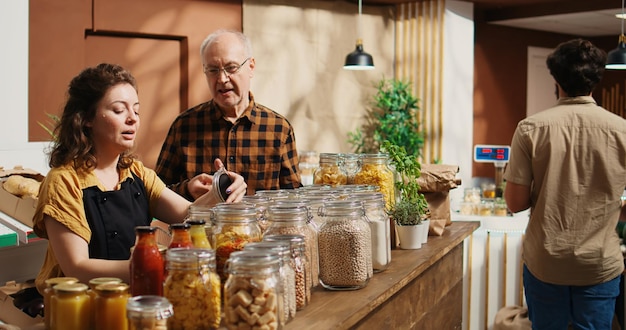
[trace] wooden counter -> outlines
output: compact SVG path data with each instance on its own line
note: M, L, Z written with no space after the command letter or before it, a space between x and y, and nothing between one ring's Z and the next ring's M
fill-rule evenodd
M284 329L461 329L462 324L463 286L463 240L479 227L480 223L472 221L456 221L447 227L443 236L429 236L427 243L417 250L392 250L392 260L387 270L376 273L365 288L352 291L330 291L319 287L313 290L311 302L304 310L298 311L295 318L288 323Z

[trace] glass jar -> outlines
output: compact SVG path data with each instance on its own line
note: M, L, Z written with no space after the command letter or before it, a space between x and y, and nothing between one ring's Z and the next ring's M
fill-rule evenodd
M247 195L242 198L242 202L252 204L256 208L257 212L257 221L263 233L269 225L267 217L267 209L271 202L271 198L265 196L257 195Z
M94 326L95 330L109 330L111 329L128 330L128 321L126 317L126 304L129 297L129 286L124 283L110 282L98 285L93 289L96 295L93 301L93 306Z
M264 235L263 240L270 242L288 242L290 245L292 267L295 273L296 310L300 310L307 306L311 299L311 282L310 278L311 274L310 265L306 257L305 235Z
M313 184L313 177L314 171L319 165L319 154L315 151L298 151L299 159L299 168L301 176L301 182L303 186L309 186Z
M508 208L507 208L505 200L502 198L496 198L494 202L494 210L493 212L495 216L507 216L508 214Z
M369 224L371 232L372 250L371 248L372 258L372 265L374 273L382 271L386 269L391 261L391 240L390 219L385 209L385 201L382 193L374 192L376 193L360 193L352 195L352 198L361 201L365 210L365 215Z
M54 293L51 297L51 306L54 313L51 317L50 322L50 329L55 330L82 330L90 328L92 308L90 298L86 293L88 286L82 283L61 283L53 287Z
M164 295L173 306L174 313L168 320L168 326L170 330L199 329L217 329L221 321L221 286L220 279L215 270L215 251L210 249L192 248L194 249L168 249L166 256L167 277L164 286Z
M340 154L330 153L320 153L320 159L319 166L314 172L314 185L328 185L332 186L343 185L347 184L347 174L344 169L340 166L341 162Z
M318 241L319 247L319 281L324 288L332 290L353 290L362 288L366 285L373 274L371 247L371 232L370 227L365 217L365 212L361 201L332 201L325 203L320 213L325 219L320 229Z
M347 184L354 184L354 178L356 174L360 171L361 163L360 154L348 153L346 154L340 154L340 165L347 175Z
M126 315L129 323L128 330L167 330L167 320L173 315L173 308L171 303L165 297L150 295L146 295L142 296L137 296L128 299L126 307Z
M230 204L220 204L213 208L214 212L215 220L211 243L215 250L216 256L216 269L222 281L226 281L226 275L224 272L224 266L231 253L235 251L242 251L246 243L261 241L262 233L257 221L257 211L254 206L246 203L234 203Z
M43 292L44 306L44 323L45 329L50 329L51 325L50 324L51 315L55 312L52 309L51 298L54 294L53 287L58 284L65 283L77 283L78 279L74 277L56 277L45 280L45 288Z
M206 233L206 221L202 219L196 219L190 220L185 221L190 225L190 234L192 243L194 248L198 248L209 249L212 247L211 246Z
M474 187L472 188L465 188L463 201L465 202L476 203L480 203L481 199L481 192L480 188Z
M279 258L275 255L270 255L253 251L236 251L231 254L226 269L228 278L224 286L224 316L223 326L229 329L236 329L241 322L249 328L268 329L274 330L283 328L278 321L281 314L280 305L280 295Z
M395 204L395 185L394 172L389 166L388 155L383 153L377 154L361 154L361 167L359 172L355 175L354 182L355 184L368 185L373 185L378 186L385 199L385 206L389 209Z
M135 226L136 239L136 243L133 249L130 260L130 291L132 296L145 295L155 295L162 296L163 291L164 269L164 261L162 255L156 242L156 227L148 226Z
M192 248L193 244L191 239L190 230L191 226L187 223L176 223L169 226L171 238L168 248Z
M268 216L271 222L270 225L263 235L279 235L292 234L303 235L305 239L306 257L310 264L311 270L309 287L313 287L317 286L319 282L318 249L318 236L317 229L311 224L308 207L304 206L270 205L268 212Z
M213 220L213 208L205 205L190 205L188 211L188 215L184 222L187 222L193 225L195 221L204 221L204 225L203 228L208 241L204 244L210 244L210 238L212 234ZM192 241L194 241L194 236L193 238L194 230L189 230L192 235ZM204 246L200 248L205 248Z
M492 216L493 214L494 207L494 203L490 201L486 201L484 200L483 202L482 200L478 206L478 215L483 216Z
M246 245L243 251L261 251L265 253L277 255L279 258L280 287L282 303L282 308L280 309L284 312L279 315L281 319L281 324L285 324L295 317L296 311L295 273L295 272L292 266L291 248L289 242L281 241L264 241L260 242L253 242Z
M289 190L285 189L279 189L277 190L258 190L255 192L255 196L260 196L268 198L272 201L290 198L291 193Z

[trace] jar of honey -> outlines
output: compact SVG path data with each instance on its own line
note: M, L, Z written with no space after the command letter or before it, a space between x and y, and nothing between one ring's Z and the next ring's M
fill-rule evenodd
M92 308L90 298L87 294L88 285L81 283L63 283L53 286L54 294L51 298L51 307L54 312L51 316L50 323L50 329L55 330L82 330L90 328Z
M50 320L51 320L51 316L54 312L51 307L51 298L54 293L53 287L58 284L65 283L77 283L78 279L74 277L56 277L54 278L50 278L44 281L46 286L43 293L44 305L44 323L45 329L50 329L51 325Z
M107 330L111 329L128 330L128 322L126 316L126 306L129 295L129 286L124 283L104 283L96 286L94 290L96 294L93 304L94 326L94 330Z

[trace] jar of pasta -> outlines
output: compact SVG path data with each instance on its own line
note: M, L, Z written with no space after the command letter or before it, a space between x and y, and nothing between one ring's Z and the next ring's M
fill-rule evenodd
M290 234L303 235L305 239L306 256L310 263L311 267L311 274L307 277L310 281L307 285L314 287L318 285L319 281L318 272L319 274L318 257L318 234L316 229L310 220L309 211L308 207L304 206L271 205L268 210L268 216L271 222L270 225L263 235L279 235Z
M231 253L235 251L241 251L248 242L253 242L260 241L262 237L262 233L257 221L257 211L255 207L247 203L231 203L229 204L218 204L214 209L215 220L212 236L211 243L215 250L216 268L222 282L226 280L226 275L224 272L224 266Z
M167 250L166 257L167 276L164 286L164 295L173 306L174 313L168 320L168 329L173 330L196 329L217 329L221 320L221 286L220 279L215 270L215 251L210 249L193 248L193 249L176 248Z
M143 295L134 297L128 299L126 307L126 313L129 324L129 330L167 330L167 319L173 315L173 308L171 303L164 297L152 295Z
M341 155L333 153L320 153L320 159L319 166L314 173L314 185L327 185L334 186L347 184L347 173L341 166Z
M260 251L278 256L280 261L279 263L280 285L282 305L282 312L279 316L280 323L285 324L295 317L296 309L295 272L292 266L292 261L290 243L283 241L263 241L261 242L253 242L246 245L243 251Z
M93 301L94 330L107 330L111 329L128 330L128 322L126 316L126 306L129 295L129 288L128 284L111 282L97 285L94 289L96 295Z
M366 219L364 209L360 201L332 201L325 203L320 213L325 219L319 231L319 277L320 283L324 288L332 290L353 290L363 288L369 281L373 274L371 247L371 231Z
M279 269L279 256L253 251L237 251L232 253L228 261L226 270L228 278L224 286L224 315L223 326L229 329L239 329L239 324L245 324L246 328L275 330L283 327L279 322L279 316L282 312L280 304L281 299Z
M311 279L307 280L311 273L310 270L310 265L306 257L305 240L305 236L301 235L264 235L263 241L274 242L286 242L290 243L291 257L290 261L295 273L296 310L300 310L307 306L311 299L311 288L309 284Z
M389 210L395 203L395 186L394 173L389 166L388 155L386 154L381 153L377 154L361 154L361 167L359 172L355 175L354 182L355 184L368 185L373 185L378 186L385 199L385 205Z

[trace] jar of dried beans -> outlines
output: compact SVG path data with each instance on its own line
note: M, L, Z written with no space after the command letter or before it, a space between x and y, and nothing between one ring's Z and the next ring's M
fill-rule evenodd
M377 154L361 154L361 167L359 171L355 176L354 181L355 184L365 184L378 186L385 199L386 207L389 208L395 203L395 184L394 173L389 166L388 155L386 154L381 153Z
M305 236L301 235L264 235L263 240L270 242L287 242L290 244L291 254L291 264L295 274L296 306L296 310L300 310L307 306L311 299L311 288L309 284L311 280L307 280L307 277L310 277L310 265L306 257L305 240Z
M174 313L168 320L168 326L170 330L199 329L217 329L221 320L221 287L219 277L215 271L215 251L210 249L195 248L191 249L179 248L167 250L166 257L167 276L164 286L164 296L169 300L173 307Z
M236 251L231 254L226 267L228 278L224 286L224 315L223 326L229 329L239 329L238 325L243 324L248 328L273 330L283 328L279 321L279 316L282 312L280 304L281 299L279 269L279 256L271 255L254 251Z
M332 153L320 153L320 159L319 166L314 173L314 185L327 185L334 186L347 184L347 180L348 176L345 170L341 165L341 155Z
M324 288L332 290L353 290L362 288L368 283L373 274L371 248L371 231L365 216L365 211L360 201L341 200L326 202L320 211L320 215L326 219L320 228L318 240L319 248L319 277L320 283Z
M292 261L290 243L282 241L263 241L261 242L253 242L246 245L243 251L263 251L264 253L276 255L278 256L280 261L279 266L281 292L282 308L283 313L279 315L280 324L285 324L295 317L296 311L295 271L292 266Z
M257 221L257 210L253 205L246 203L234 203L230 204L219 204L213 209L214 213L214 226L212 234L211 245L214 247L216 255L216 267L217 271L223 283L227 277L224 271L224 266L231 253L235 251L241 251L248 242L254 242L261 241L262 233Z
M268 210L268 216L270 220L270 225L263 235L277 235L292 234L303 235L305 239L306 256L310 263L311 273L308 279L310 283L306 284L310 287L315 287L319 283L318 248L318 236L317 229L311 219L308 207L304 206L277 204L272 204Z

